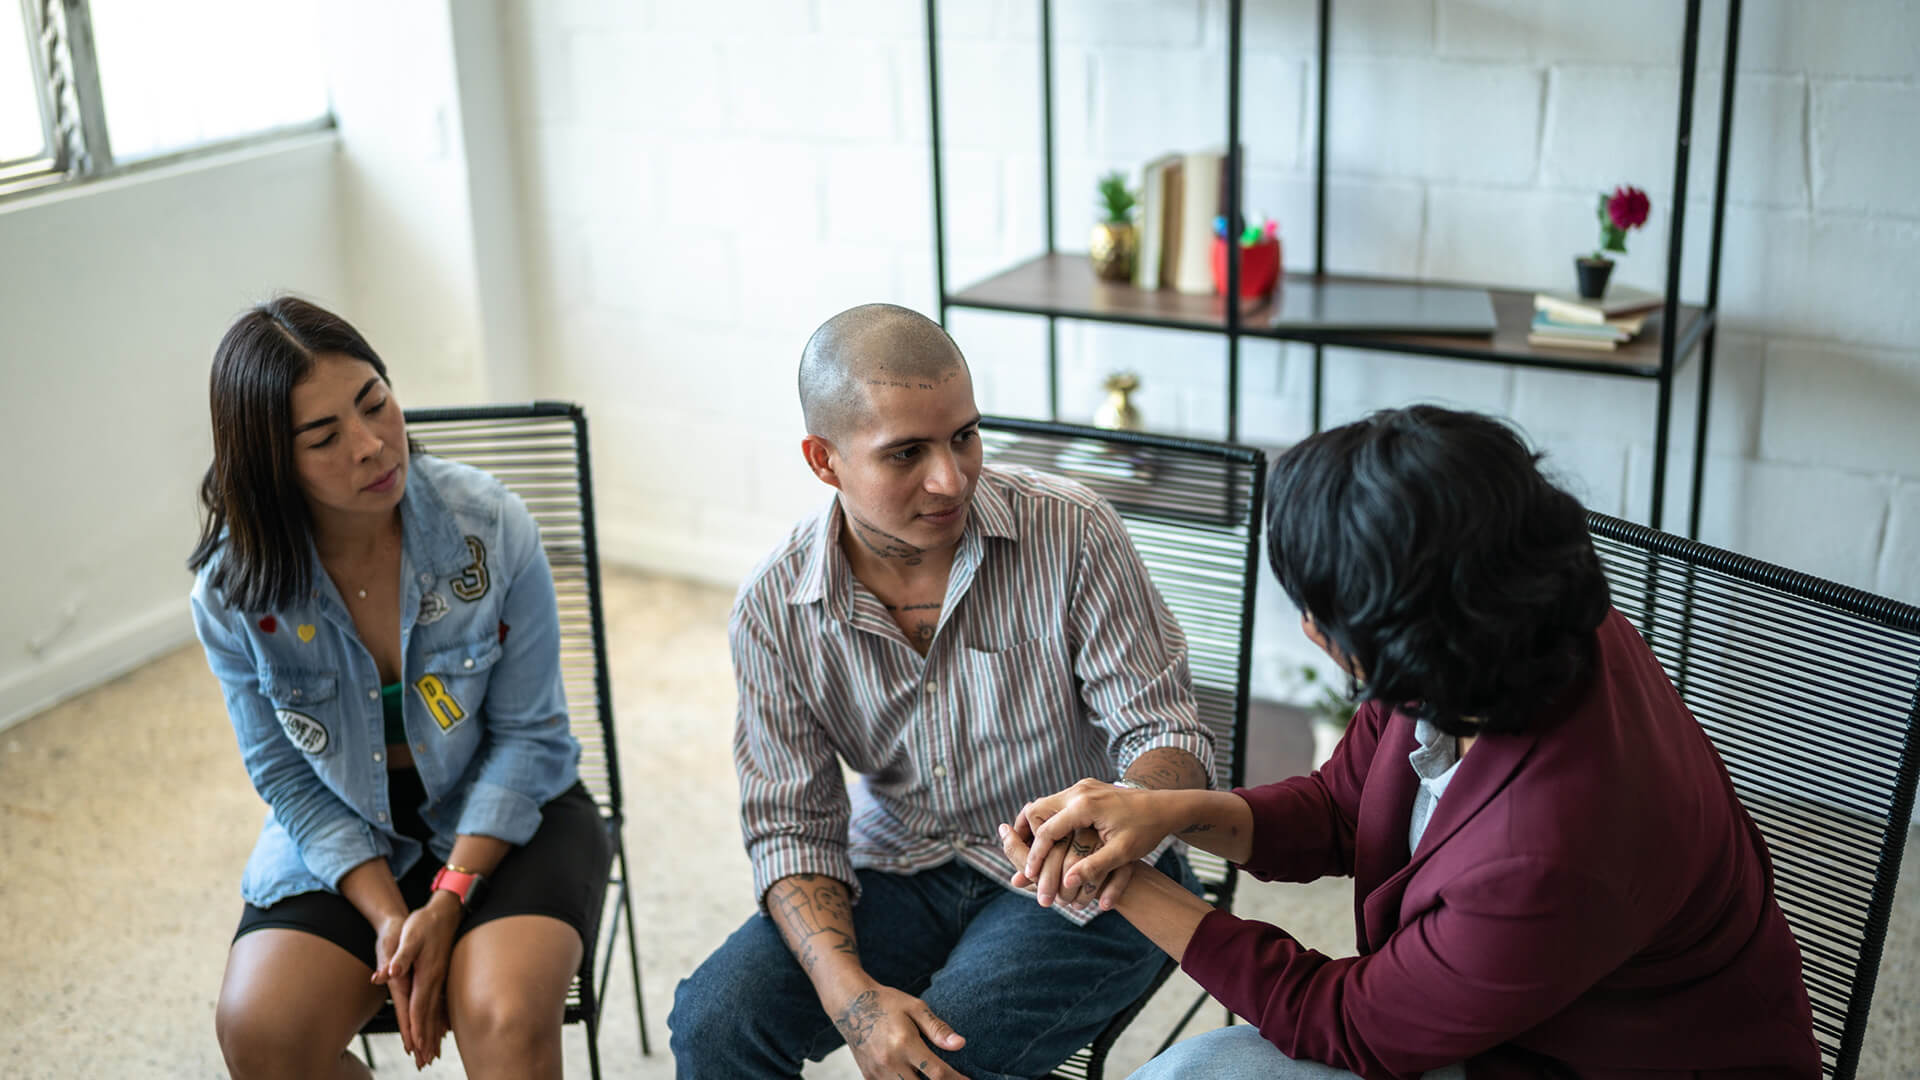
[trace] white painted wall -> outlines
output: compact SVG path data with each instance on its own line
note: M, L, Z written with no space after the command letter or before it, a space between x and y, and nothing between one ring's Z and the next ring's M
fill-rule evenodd
M920 5L901 0L762 0L721 5L510 2L505 11L538 392L585 401L594 415L605 549L612 557L720 581L735 580L791 520L824 494L799 465L792 367L810 328L849 303L883 299L931 310L933 297L925 62ZM1920 4L1753 0L1742 37L1704 539L1854 585L1920 602L1920 195L1910 179L1920 165ZM1602 6L1513 0L1336 0L1328 253L1332 268L1536 286L1569 284L1571 256L1593 244L1595 192L1626 181L1650 191L1656 212L1616 275L1633 283L1661 282L1670 196L1681 11L1664 0ZM1093 175L1163 151L1223 144L1225 0L1058 0L1055 62L1061 246L1080 249L1093 216ZM1039 250L1042 238L1034 0L951 0L942 6L951 282L961 285ZM1378 355L1329 357L1329 422L1424 398L1512 415L1592 506L1641 518L1648 498L1654 389L1634 382ZM1310 263L1315 74L1313 3L1249 0L1244 87L1249 206L1280 217L1291 267ZM1131 366L1145 377L1140 406L1157 428L1218 434L1224 349L1216 339L1062 324L1065 414L1090 416L1105 372ZM986 410L1035 415L1045 406L1040 320L955 313ZM1243 429L1257 442L1286 443L1306 431L1305 350L1243 345ZM1685 254L1687 300L1702 297L1724 3L1707 3ZM1275 693L1304 649L1286 603L1263 595L1258 687ZM1680 378L1676 446L1690 445L1694 368ZM1684 513L1688 472L1674 469L1667 522Z
M343 241L355 322L393 369L402 401L410 405L467 403L528 398L525 311L519 277L517 198L505 150L506 108L499 75L497 8L491 0L397 4L347 0L329 9L330 87L342 145Z
M211 452L205 384L213 347L234 314L281 290L310 296L353 321L387 361L403 402L411 406L531 398L515 172L510 149L499 6L491 0L395 5L354 0L329 10L327 49L338 132L0 204L0 365L0 459L10 463L0 514L9 525L0 559L6 605L0 609L0 728L191 639L183 563L197 533L195 493Z
M81 688L107 680L192 637L186 599L191 580L183 565L197 535L196 488L211 456L206 382L213 348L230 318L279 289L293 289L322 303L341 304L349 288L337 222L336 140L328 133L269 148L0 204L0 461L6 462L0 508L0 728Z

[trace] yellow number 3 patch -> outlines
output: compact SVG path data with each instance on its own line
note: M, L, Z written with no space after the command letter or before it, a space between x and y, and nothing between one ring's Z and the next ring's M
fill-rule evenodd
M443 731L449 730L464 718L466 714L459 703L447 690L440 678L428 673L416 681L415 686L427 708Z
M464 538L474 561L450 582L451 591L463 601L472 602L481 599L491 586L486 564L486 552L483 544L477 537L469 535Z

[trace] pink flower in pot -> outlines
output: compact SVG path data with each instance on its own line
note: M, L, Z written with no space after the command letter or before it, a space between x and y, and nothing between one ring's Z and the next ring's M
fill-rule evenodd
M1635 187L1619 186L1610 194L1602 192L1600 196L1598 215L1601 228L1601 251L1626 252L1625 240L1627 231L1644 226L1650 211L1650 200L1644 191ZM1595 258L1605 258L1597 252Z
M1593 299L1603 296L1613 263L1605 252L1626 253L1625 239L1627 231L1645 226L1650 210L1650 200L1642 189L1622 185L1610 192L1600 192L1597 214L1601 230L1601 247L1590 256L1575 259L1581 297Z

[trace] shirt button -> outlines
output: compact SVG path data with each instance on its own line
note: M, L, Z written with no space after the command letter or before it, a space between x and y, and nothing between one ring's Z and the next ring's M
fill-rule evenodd
M378 763L383 760L383 754L380 752L374 752L372 756L374 762Z
M472 658L468 658L463 661L463 668L470 669L474 667L474 661Z
M946 778L948 771L944 765L937 765L932 769L933 775L937 778Z
M302 691L296 689L291 691L290 697L296 700L302 698Z
M378 689L373 689L368 691L368 696L370 700L378 700L380 693Z
M432 580L431 574L427 573L423 573L419 575L419 580L422 585L429 584Z
M419 752L425 752L427 748L425 742L415 743L415 750Z
M938 680L928 679L925 685L925 691L929 696L936 694L938 690Z
M377 821L384 824L388 819L388 815L384 812L377 812L376 817Z

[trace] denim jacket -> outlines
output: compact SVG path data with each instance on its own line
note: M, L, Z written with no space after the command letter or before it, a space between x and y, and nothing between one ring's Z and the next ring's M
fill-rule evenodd
M433 831L432 858L446 860L457 834L481 834L524 845L537 830L543 805L576 782L579 746L571 736L560 667L556 596L537 526L520 499L480 470L420 454L413 456L401 505L403 540L401 630L405 731L427 798L420 814ZM235 611L208 579L222 552L202 568L190 597L197 633L222 688L247 772L271 809L242 877L244 899L261 908L301 892L335 891L346 872L370 858L383 855L398 878L421 858L421 843L393 832L379 673L334 585L310 545L311 593L294 607L271 612Z

